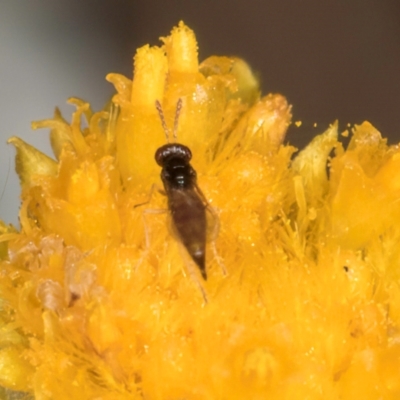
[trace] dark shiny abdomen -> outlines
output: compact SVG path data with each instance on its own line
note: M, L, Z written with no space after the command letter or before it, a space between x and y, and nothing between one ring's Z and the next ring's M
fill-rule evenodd
M174 227L179 238L200 270L203 278L207 279L205 264L206 232L206 207L202 200L194 189L170 189L168 191L169 207L172 217Z

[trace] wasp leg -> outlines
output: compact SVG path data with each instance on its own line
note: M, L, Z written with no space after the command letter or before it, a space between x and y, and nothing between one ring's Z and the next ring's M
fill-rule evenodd
M215 241L213 241L210 243L210 247L213 253L214 257L221 269L223 275L225 276L228 274L227 271L226 267L221 256L219 254L216 247Z
M141 207L142 206L150 203L155 190L159 190L157 191L164 195L165 195L165 191L158 186L157 184L153 183L152 185L146 201L139 203L134 205L133 208Z
M220 267L223 274L225 277L227 274L227 270L222 258L218 253L215 243L216 243L216 239L218 235L220 227L219 218L216 209L208 202L206 197L203 193L199 186L196 185L196 190L202 199L206 207L207 229L207 240L210 244L209 247L212 251L215 258Z
M214 258L220 267L223 275L226 276L227 274L227 270L222 258L219 254L216 247L216 240L219 232L220 226L218 215L215 209L209 204L207 204L207 214L208 212L207 218L208 222L207 224L209 228L208 231L208 237L207 241L209 242L209 248L212 250Z
M146 219L146 215L151 215L165 213L169 210L163 209L144 209L141 216L143 223L145 239L145 249L142 255L139 259L134 268L135 273L143 262L148 256L150 251L150 236L151 236L150 232L149 225ZM134 205L134 208L141 207L145 205L150 203L155 190L161 191L155 183L151 187L147 200L141 203Z
M151 238L150 228L147 226L149 225L146 219L146 215L151 215L160 214L168 212L168 210L156 209L147 209L142 212L142 217L144 229L145 239L145 249L142 255L136 265L134 269L135 273L146 258L147 258L150 252L150 236Z
M183 245L183 244L179 243L179 250L186 265L187 269L187 270L192 281L195 283L199 290L202 296L205 303L206 303L207 305L208 301L207 293L198 275L198 267L190 257ZM185 276L185 272L183 272L184 274Z

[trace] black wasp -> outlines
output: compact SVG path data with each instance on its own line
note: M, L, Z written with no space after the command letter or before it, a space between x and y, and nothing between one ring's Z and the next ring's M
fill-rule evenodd
M167 143L158 149L155 154L155 159L158 165L162 167L161 177L168 200L168 206L172 219L173 227L178 238L182 243L195 263L199 268L202 276L206 281L207 275L205 264L207 221L206 211L208 206L207 201L199 188L197 184L197 175L195 169L189 164L192 157L190 149L182 144L176 143L176 136L179 114L182 107L182 101L180 98L177 104L174 127L173 136L175 143ZM162 125L167 137L167 141L169 142L169 130L166 124L162 108L160 102L156 100L156 107L160 117Z

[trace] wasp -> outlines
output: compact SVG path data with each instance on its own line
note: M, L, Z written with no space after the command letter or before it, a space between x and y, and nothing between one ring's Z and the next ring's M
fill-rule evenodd
M162 108L160 102L156 100L156 108L159 114L164 131L165 131L168 143L158 148L155 154L155 159L158 165L162 167L161 174L161 178L168 201L168 206L172 219L172 225L176 235L179 240L183 245L194 262L198 267L204 280L207 280L207 274L205 265L206 255L207 217L208 202L197 184L197 175L195 170L190 163L192 156L191 150L187 146L177 143L177 129L179 116L182 106L182 101L180 98L177 103L173 134L174 143L169 143L170 139L169 130L166 124Z

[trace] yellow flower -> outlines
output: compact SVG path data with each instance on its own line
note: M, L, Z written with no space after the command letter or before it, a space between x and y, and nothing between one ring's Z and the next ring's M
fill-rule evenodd
M4 399L13 391L39 399L353 399L400 398L400 245L400 147L390 146L367 121L354 129L347 149L338 141L338 128L335 123L300 152L282 142L291 120L291 107L281 94L260 96L257 80L243 59L213 56L198 64L195 34L181 22L159 47L144 46L136 51L133 81L115 73L106 77L117 88L111 104L94 114L88 103L74 98L69 101L77 107L70 124L56 111L53 119L33 123L34 128L48 127L56 162L16 137L9 140L17 147L16 166L22 185L21 230L0 225L0 383ZM219 222L219 235L210 235L206 257L207 281L203 279L171 228L167 198L161 191L160 169L153 156L167 139L154 102L160 100L168 127L173 128L178 100L182 101L177 130L178 141L191 149L200 187Z

